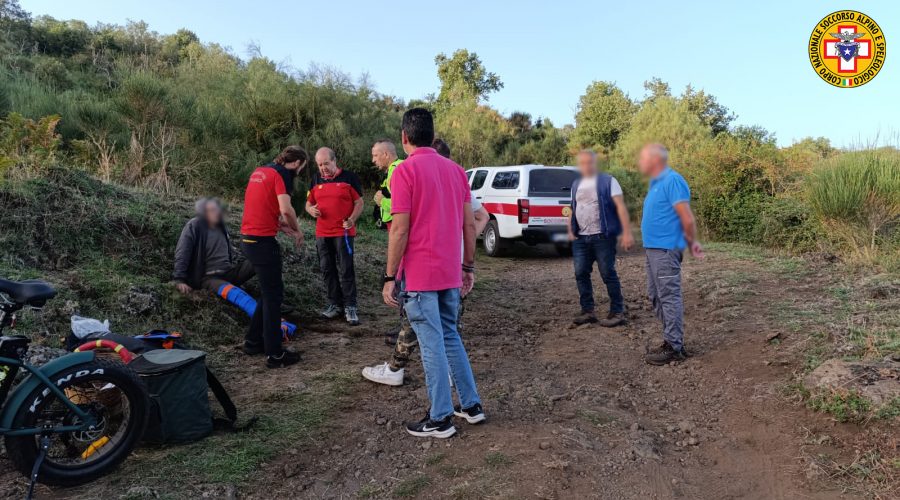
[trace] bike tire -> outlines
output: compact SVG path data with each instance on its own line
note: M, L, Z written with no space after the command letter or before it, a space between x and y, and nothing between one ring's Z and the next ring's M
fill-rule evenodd
M90 482L112 471L130 454L141 438L147 423L149 408L149 401L146 390L137 375L121 363L110 360L98 359L93 361L62 370L50 376L51 381L63 380L72 375L87 370L89 374L79 378L73 377L57 385L62 389L91 381L115 384L128 400L129 413L123 434L114 444L114 448L96 460L82 465L61 465L48 458L41 466L38 476L38 482L52 486L76 486ZM18 470L28 478L40 450L36 436L6 436L5 443L8 456ZM43 397L45 386L41 385L30 393L14 418L14 428L32 427L38 413L30 411L31 405L40 398L37 408L58 400L52 397ZM51 439L62 439L62 434L54 434Z

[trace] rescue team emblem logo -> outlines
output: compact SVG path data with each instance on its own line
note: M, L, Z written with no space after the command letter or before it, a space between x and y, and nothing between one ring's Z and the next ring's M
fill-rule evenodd
M814 69L823 80L836 87L856 87L869 82L875 77L884 65L886 53L886 40L878 24L872 19L861 12L850 10L842 10L827 15L813 28L808 47L810 61Z
M572 211L570 207L567 206L562 208L562 215L565 217L567 217L571 215Z

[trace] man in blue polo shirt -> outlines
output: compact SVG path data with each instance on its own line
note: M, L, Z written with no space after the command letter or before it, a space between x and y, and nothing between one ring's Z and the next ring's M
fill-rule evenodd
M684 346L683 315L683 301L681 285L681 265L684 249L688 247L695 258L702 259L704 255L702 247L698 241L695 220L690 207L690 190L684 178L668 166L668 151L662 144L648 144L641 150L638 163L641 173L650 178L649 190L644 201L641 228L646 257L646 267L648 279L648 294L657 316L662 321L664 342L660 346L649 351L645 357L646 362L653 365L664 365L674 361L684 360L687 356Z

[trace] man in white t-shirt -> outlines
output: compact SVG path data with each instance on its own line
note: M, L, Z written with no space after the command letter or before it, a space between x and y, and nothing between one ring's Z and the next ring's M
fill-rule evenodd
M569 225L569 236L572 243L573 258L576 280L580 298L581 312L574 320L575 324L597 323L591 276L594 263L598 265L601 277L606 286L610 301L610 310L605 318L598 321L602 326L613 327L626 323L624 300L615 266L617 240L620 236L623 250L629 250L634 243L629 216L624 200L621 186L615 178L607 174L598 172L596 153L587 149L577 154L577 163L581 176L572 186L572 212Z

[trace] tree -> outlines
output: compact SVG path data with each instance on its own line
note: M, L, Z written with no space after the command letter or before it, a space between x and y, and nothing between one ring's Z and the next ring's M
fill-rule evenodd
M505 143L511 139L511 131L507 120L494 110L488 107L479 105L471 101L461 103L441 110L436 116L436 131L437 135L447 141L451 148L453 159L465 168L495 164L498 159L498 153Z
M0 0L0 53L15 50L22 51L30 38L31 24L31 17L29 13L22 8L17 0Z
M504 85L496 73L488 72L477 54L464 49L458 49L449 59L443 52L435 57L435 62L441 86L437 101L439 105L450 105L470 100L477 104L488 100L489 94L502 89Z
M585 94L580 98L576 118L576 126L573 140L576 146L580 148L590 147L602 149L607 152L614 148L621 135L627 131L638 106L620 89L613 82L595 81L586 90Z
M520 137L525 137L532 131L532 119L530 114L517 111L510 114L509 118L507 120L514 133L515 134Z
M711 134L710 129L682 102L671 97L660 97L653 101L643 104L631 121L629 130L620 139L614 153L615 158L621 166L633 166L638 152L647 143L654 142L663 143L670 151L672 164L678 165L689 160L699 147L709 141Z
M670 85L657 77L654 77L649 80L645 81L643 85L647 93L645 97L645 101L649 101L651 102L660 97L671 97Z
M164 58L168 59L170 63L176 63L187 56L187 48L193 44L199 43L199 39L195 33L189 30L183 28L178 30L175 34L167 35L162 38L162 44L161 53Z
M782 175L783 181L781 187L783 191L794 192L799 192L806 177L819 162L840 154L840 150L833 147L828 139L824 137L813 138L807 137L787 147L781 149L781 153L784 158L784 171Z
M696 91L691 85L687 85L680 99L687 104L689 110L697 115L701 122L710 127L713 135L717 135L728 130L729 125L737 117L728 108L718 103L716 98L702 90Z

